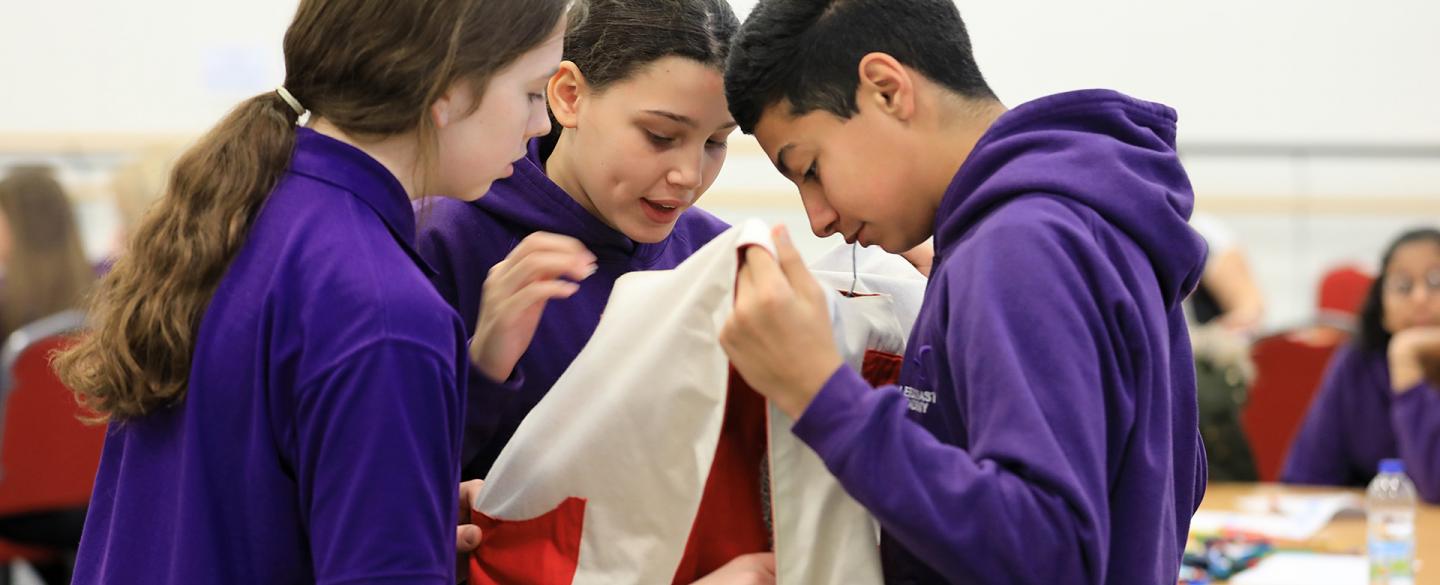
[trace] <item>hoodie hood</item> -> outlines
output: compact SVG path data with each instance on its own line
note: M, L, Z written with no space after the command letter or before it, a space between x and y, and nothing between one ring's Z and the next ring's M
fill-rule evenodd
M1003 114L980 139L950 184L938 210L934 236L937 255L942 257L990 212L1017 197L1043 195L1087 206L1138 244L1154 266L1167 306L1176 306L1195 289L1205 262L1206 244L1187 224L1194 205L1193 190L1175 149L1177 115L1173 109L1161 104L1142 101L1109 90L1087 90L1049 96L1022 105Z

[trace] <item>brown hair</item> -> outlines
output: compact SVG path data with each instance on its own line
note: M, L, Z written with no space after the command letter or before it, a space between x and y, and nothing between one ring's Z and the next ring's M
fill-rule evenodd
M71 204L51 168L38 166L14 167L0 185L0 207L11 232L12 250L6 265L4 284L0 288L0 343L16 329L30 322L55 313L78 307L95 279L94 272L85 255Z
M92 333L55 360L57 371L85 405L106 418L134 417L184 400L199 322L228 266L242 244L252 220L289 164L299 115L275 92L267 92L243 102L177 161L164 194L132 234L130 248L100 285L91 311ZM492 76L551 36L567 7L565 0L302 0L284 39L285 88L303 105L350 136L367 139L414 132L419 139L418 173L426 173L436 144L429 108L455 82L466 81L479 96Z

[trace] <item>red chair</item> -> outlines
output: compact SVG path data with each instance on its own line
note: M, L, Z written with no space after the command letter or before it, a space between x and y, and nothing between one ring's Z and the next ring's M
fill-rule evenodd
M1251 387L1247 403L1241 414L1241 423L1253 452L1260 480L1267 482L1277 481L1290 445L1304 420L1310 403L1320 385L1326 367L1338 344L1314 344L1303 341L1289 333L1281 333L1260 339L1252 346L1252 355L1256 368L1256 377Z
M1375 278L1368 272L1355 266L1342 266L1330 269L1322 278L1317 295L1317 324L1324 326L1332 326L1353 332L1363 303Z
M1342 266L1326 271L1318 287L1316 320L1311 326L1270 336L1257 341L1251 349L1257 372L1241 421L1255 457L1259 477L1263 481L1277 481L1291 442L1302 424L1311 400L1322 382L1325 369L1334 351L1354 333L1362 305L1373 282L1373 276L1364 270L1353 266Z
M0 351L0 424L4 425L0 438L0 517L30 513L83 508L89 501L105 435L105 427L85 424L76 418L80 410L70 390L61 384L50 367L51 354L70 343L69 335L83 326L83 315L76 310L45 318L23 327L11 334ZM0 540L0 565L6 565L17 559L39 562L50 560L66 552L19 545Z

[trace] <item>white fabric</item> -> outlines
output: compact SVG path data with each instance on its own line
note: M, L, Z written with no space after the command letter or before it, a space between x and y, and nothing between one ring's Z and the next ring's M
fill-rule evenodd
M878 526L870 515L841 488L817 454L790 432L794 421L771 403L769 438L777 583L828 585L882 583L878 556ZM828 289L875 296L846 297L838 293L831 297L831 309L837 344L850 367L859 370L867 348L902 355L920 305L927 280L905 260L876 248L853 249L844 245L811 263L812 274Z
M592 339L557 383L523 422L494 465L474 508L492 518L516 521L542 516L570 496L586 499L580 554L574 583L669 583L681 560L719 438L728 386L728 363L717 336L731 313L739 249L754 244L774 251L766 225L753 220L725 232L673 270L629 273L618 280ZM843 490L814 453L789 432L791 422L772 406L770 410L771 491L779 583L786 585L825 585L881 583L877 535L873 520ZM857 368L866 348L902 353L925 280L912 270L912 279L878 273L861 279L867 287L899 283L896 295L850 299L836 293L831 318L846 359ZM830 287L835 276L823 270L816 273ZM849 285L849 253L846 249L844 278Z

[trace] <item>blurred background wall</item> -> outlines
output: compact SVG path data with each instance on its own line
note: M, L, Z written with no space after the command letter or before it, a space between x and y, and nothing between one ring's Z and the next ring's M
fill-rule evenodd
M1222 219L1244 244L1268 302L1266 326L1275 329L1311 315L1317 279L1326 268L1351 261L1372 269L1382 244L1408 225L1440 223L1440 37L1440 4L1431 0L1383 0L1365 3L1334 0L1217 0L1201 3L1114 0L1015 2L960 1L982 68L1003 101L1012 106L1051 92L1106 86L1173 106L1180 112L1180 146L1198 195L1198 208ZM0 165L37 161L57 163L80 208L89 253L97 259L109 253L121 221L112 190L114 170L155 145L181 145L206 129L237 102L282 82L281 40L296 0L45 0L9 0L0 11ZM809 232L798 198L750 138L736 135L724 171L701 205L731 220L752 216L786 222L799 236ZM803 237L806 253L819 253L839 243ZM740 0L733 3L743 19L755 2Z

